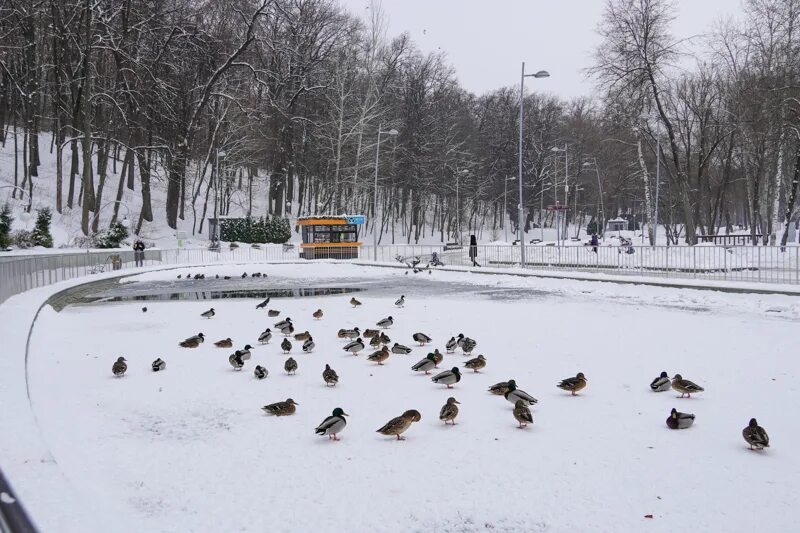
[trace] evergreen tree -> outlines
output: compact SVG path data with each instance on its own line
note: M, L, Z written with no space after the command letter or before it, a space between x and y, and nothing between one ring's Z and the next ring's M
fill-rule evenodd
M33 241L35 245L49 248L53 248L53 238L50 232L50 227L52 216L50 209L45 207L39 210L32 236Z
M0 249L4 249L8 247L11 241L10 236L11 227L13 222L13 218L11 215L11 210L8 204L6 202L0 211Z

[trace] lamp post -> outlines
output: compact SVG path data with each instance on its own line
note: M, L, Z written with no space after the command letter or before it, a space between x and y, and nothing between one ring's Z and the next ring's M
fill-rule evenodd
M569 189L568 178L568 144L564 143L564 148L555 147L551 148L551 152L558 153L563 152L565 156L565 165L564 194L565 206L568 206L568 193ZM563 230L559 224L558 226L557 235L557 239L560 243L562 236L566 238L567 230L565 223ZM558 191L557 182L557 172L554 172L555 176L554 180L555 182L555 187L554 196L556 204L558 204L557 191ZM562 219L560 211L557 210L556 215L560 221Z
M387 131L382 131L382 125L379 125L377 137L374 183L373 214L375 220L373 223L373 260L377 263L377 233L378 229L377 222L378 181L379 163L379 155L381 135L387 135L394 136L398 135L398 131L395 128Z
M504 239L507 244L508 239L507 234L507 226L505 222L505 218L507 215L507 188L508 182L516 179L516 176L505 178L504 183L504 202L503 217L502 222L504 229Z
M470 172L466 169L456 172L456 177L457 181L456 186L456 200L457 222L458 242L459 246L462 245L462 234L460 222L461 222L460 195L460 176L468 174Z
M520 264L524 268L525 260L524 230L523 197L523 133L524 129L523 125L524 113L524 82L526 77L542 78L546 78L550 76L549 72L541 70L533 74L525 74L525 63L522 61L520 88L520 104L519 127L519 171L518 175L519 181L518 227L519 240L520 244Z
M221 150L218 147L216 154L215 189L214 216L215 223L214 228L214 233L212 237L212 242L216 243L219 239L219 227L220 225L218 217L218 209L219 197L218 192L220 180L220 159L226 157L226 152Z
M604 206L603 191L599 171L597 164L596 158L592 158L592 163L588 162L584 162L582 166L585 168L593 166L595 171L597 180L600 199L600 220L603 224L600 230L600 234L604 243L604 231L606 222L605 219Z

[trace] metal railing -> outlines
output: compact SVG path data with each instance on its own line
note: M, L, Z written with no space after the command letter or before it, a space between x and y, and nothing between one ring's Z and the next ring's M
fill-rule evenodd
M638 247L597 246L596 252L591 246L566 246L526 245L526 269L545 271L588 272L628 276L789 284L800 285L800 247L726 247L709 245ZM156 249L147 250L138 265L133 251L106 250L21 256L0 256L0 303L15 294L61 281L108 271L134 269L138 266L171 265L188 265L263 262L295 262L305 258L300 247L271 245L257 248L247 246L231 249L225 247L217 251L202 248ZM371 246L362 246L354 258L351 250L344 249L338 257L335 248L328 249L324 257L330 259L372 261L375 256L378 262L413 265L423 268L436 261L445 266L520 267L520 247L508 245L486 245L446 248L442 245L379 245L375 255Z
M0 530L4 533L36 533L37 530L30 519L24 508L17 498L6 478L0 469Z

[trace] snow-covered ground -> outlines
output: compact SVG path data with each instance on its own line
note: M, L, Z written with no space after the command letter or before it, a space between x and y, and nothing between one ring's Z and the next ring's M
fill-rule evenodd
M317 345L313 354L303 354L295 341L291 354L300 365L296 376L285 375L279 333L264 347L254 340L277 320L254 308L259 299L107 302L43 310L33 333L28 370L33 411L53 458L74 489L73 497L108 531L634 531L735 531L794 528L793 509L800 497L800 462L794 452L800 429L791 407L799 401L800 362L793 357L800 306L794 297L770 295L747 295L450 272L408 275L402 270L335 264L261 266L263 289L318 287L356 288L363 306L354 310L348 303L351 295L275 297L269 306L294 320L297 331L310 330ZM451 392L409 369L430 350L415 346L411 356L392 355L383 367L345 353L335 331L345 327L370 328L390 314L396 322L386 333L395 341L413 347L412 333L425 331L443 353L445 340L461 332L476 339L489 365L477 375L469 370ZM532 428L518 430L510 403L485 391L488 385L511 378L538 399ZM137 275L120 293L193 292L202 299L209 284L176 280L175 270ZM53 521L58 494L26 492L26 479L12 479L28 508L46 531L70 529ZM707 389L692 399L677 399L675 392L651 393L648 383L662 370L692 379ZM401 443L375 433L376 429L408 408L423 415ZM313 429L338 406L351 415L340 443L316 436ZM233 371L226 360L231 350L214 348L213 341L227 337L256 347L243 372ZM750 452L740 430L755 416L774 440L765 452ZM557 381L581 371L587 375L589 386L576 398L554 387ZM669 431L664 422L672 407L698 415L694 428ZM259 407L289 397L299 404L296 416L269 418ZM461 402L461 414L452 428L438 421L439 410L451 394ZM208 341L196 349L179 348L177 342L202 330ZM320 377L326 362L340 373L339 386L327 388ZM111 375L111 364L119 355L129 359L129 372L119 380ZM224 265L190 271L235 276L245 267ZM463 367L466 355L446 355L440 368ZM167 371L153 374L149 364L159 356L167 362ZM270 370L267 380L255 380L252 371L257 363ZM198 315L213 305L218 315L208 321ZM407 306L397 310L392 302L405 293ZM319 307L326 313L320 322L310 316Z

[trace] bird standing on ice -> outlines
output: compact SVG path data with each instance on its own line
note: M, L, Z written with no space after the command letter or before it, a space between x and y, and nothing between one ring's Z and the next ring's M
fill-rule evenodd
M344 346L342 350L353 353L354 355L358 355L358 352L363 350L366 346L360 337L355 340L349 343Z
M664 371L657 377L651 382L650 387L654 392L663 392L669 390L671 387L671 381L666 371Z
M506 400L515 405L516 405L517 401L522 400L528 405L533 405L539 402L538 400L523 390L517 388L515 380L508 380L507 387L508 389L504 396L505 396Z
M165 370L166 366L166 364L161 358L157 358L151 365L153 371L156 372Z
M257 379L261 380L267 377L268 375L268 370L262 366L261 365L257 365L254 370L254 375Z
M353 296L350 300L350 303L353 307L354 308L358 307L362 305L362 303L354 297Z
M210 309L202 313L201 316L204 318L209 318L209 319L215 316L215 312L214 308L210 308Z
M419 332L415 333L414 333L412 337L414 341L419 343L420 345L421 346L426 344L432 342L433 339L424 333Z
M315 429L315 433L319 435L326 435L333 440L338 440L337 435L345 428L346 424L345 416L349 416L342 409L337 407L333 410L332 415L324 419L322 423Z
M452 423L452 425L455 425L455 418L459 415L459 410L458 406L460 403L453 397L449 397L445 405L441 408L439 417L441 421L445 422L445 424Z
M459 382L461 378L460 371L458 367L454 367L450 370L447 370L442 372L431 378L431 382L432 381L437 384L445 384L447 388L452 388L452 385Z
M691 427L695 419L695 415L693 414L678 412L674 407L666 421L666 425L671 429L685 429Z
M582 372L579 372L576 376L564 379L556 386L561 389L570 392L574 396L581 390L585 388L587 384L587 380Z
M397 300L396 300L394 305L397 307L403 307L405 302L405 297L404 295L400 295L402 296Z
M672 380L672 388L681 394L682 399L686 394L690 399L692 393L704 392L704 388L687 379L683 379L680 374L676 374Z
M293 415L296 411L296 406L299 405L292 398L288 398L286 401L278 402L263 406L262 409L268 414L276 416L286 416Z
M521 399L516 401L513 411L514 418L516 419L519 424L519 428L527 427L528 424L532 424L533 420L531 412L525 401Z
M296 374L296 371L298 367L297 361L290 357L286 360L284 367L285 371L289 374Z
M410 368L414 371L423 371L427 375L436 365L436 361L433 353L429 353L425 358L419 361Z
M322 374L323 379L327 386L335 386L338 382L339 377L335 370L330 367L329 364L325 364L325 369Z
M756 418L751 418L747 427L744 428L742 432L743 437L750 446L750 450L761 450L766 447L769 447L769 437L766 431L760 426L758 424Z
M124 375L127 370L126 358L122 357L118 357L116 361L112 366L112 372L115 376L120 377Z
M269 342L272 336L271 330L268 327L266 330L259 335L258 340L261 344L265 344Z
M406 410L401 416L393 418L382 427L375 431L383 435L390 436L396 436L398 440L405 440L405 438L400 435L403 433L410 427L412 423L421 421L421 414L416 410Z
M317 309L312 315L314 319L319 320L323 317L324 314L322 310L321 309Z

